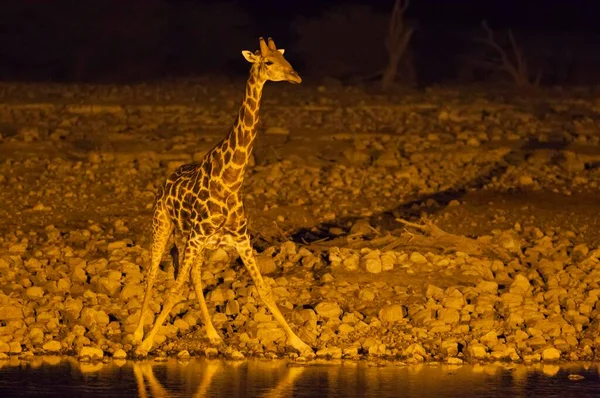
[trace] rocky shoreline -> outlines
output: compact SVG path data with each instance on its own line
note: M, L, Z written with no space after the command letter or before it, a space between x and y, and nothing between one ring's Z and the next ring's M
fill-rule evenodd
M293 126L267 129L244 188L261 269L288 321L303 340L314 348L317 358L462 363L501 361L520 363L599 360L600 352L600 249L597 230L599 202L594 200L600 181L600 124L592 101L581 111L582 103L556 100L546 113L454 96L455 110L447 103L448 92L435 96L431 92L421 98L431 106L383 112L382 131L371 134L296 134ZM156 111L151 117L129 112L117 117L90 110L75 117L64 106L41 112L6 105L0 109L4 126L0 136L0 239L0 359L51 354L73 355L83 360L132 357L131 335L139 318L149 254L150 209L156 189L171 168L203 155L198 145L209 148L212 141L177 129L192 124L190 107ZM157 357L206 355L235 359L251 357L288 357L303 362L285 346L285 335L262 304L248 276L232 252L216 250L202 272L212 320L226 342L224 347L210 347L203 331L193 289L187 288L155 340L158 348L150 354ZM541 215L537 202L486 212L502 195L525 196L531 191L543 197L559 196L587 203L571 214L556 204L555 218ZM506 255L464 250L452 242L418 239L424 232L397 222L394 218L409 218L415 223L424 218L474 245L497 248ZM173 269L166 255L154 289L153 315L159 310L164 293L173 282ZM340 115L334 111L320 119L319 129L332 132ZM492 195L475 219L472 195ZM366 120L364 105L358 118L363 126L376 126L382 115ZM82 142L82 131L99 131ZM172 136L160 135L160 128L176 131ZM396 132L387 131L389 123L399 123ZM206 127L218 124L216 120L205 120ZM297 112L315 112L308 105ZM560 145L550 144L557 133ZM49 120L63 123L49 128Z

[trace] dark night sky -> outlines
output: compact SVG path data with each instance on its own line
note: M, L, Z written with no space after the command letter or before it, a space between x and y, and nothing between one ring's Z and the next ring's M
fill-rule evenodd
M559 30L591 30L600 31L600 0L412 0L407 15L412 18L418 19L422 25L452 25L469 26L478 25L481 20L485 18L494 26L506 27ZM328 6L336 6L344 4L354 4L369 5L379 10L389 10L393 4L393 0L356 0L352 1L332 0L260 0L246 2L249 11L272 18L281 17L285 18L300 14L308 15L317 13Z
M238 47L255 44L255 37L268 34L289 45L297 45L299 55L302 47L315 47L315 40L322 44L318 31L328 24L329 16L323 16L324 11L338 8L335 15L348 15L338 7L346 5L370 6L376 11L354 20L359 36L351 42L328 44L339 49L358 42L380 37L373 16L382 17L392 9L395 0L239 0L236 5L229 0L3 0L0 16L0 79L110 79L116 76L127 76L142 79L173 74L202 73L202 69L222 71L225 66L235 68L239 63L230 60ZM499 32L512 28L520 38L537 35L554 41L548 46L556 46L556 36L563 40L562 47L572 47L573 42L586 56L595 57L597 45L596 36L600 38L600 0L411 0L405 18L417 21L420 28L414 38L414 46L420 57L429 64L449 63L450 59L430 58L445 52L449 54L465 50L465 46L472 44L471 35L481 30L480 23L485 18L490 27ZM326 24L313 31L297 29L305 20L301 16ZM323 58L319 49L304 49L303 62L311 63L309 54ZM210 51L216 61L213 65L202 57L202 51ZM328 30L333 35L344 30L345 26ZM334 62L345 62L336 53Z

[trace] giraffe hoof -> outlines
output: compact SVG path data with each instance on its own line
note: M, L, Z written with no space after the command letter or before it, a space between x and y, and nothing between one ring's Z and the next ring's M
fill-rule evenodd
M300 338L296 337L297 338L290 341L290 345L299 352L299 355L307 359L311 359L315 357L315 354L312 348L301 340Z
M134 352L133 357L134 355L134 358L142 359L147 357L148 355L148 351L141 349L139 348L141 347L137 347Z
M132 337L132 341L131 341L133 345L138 345L142 342L143 336L143 331L138 331L136 330L133 335Z
M141 358L147 357L148 353L151 349L152 343L151 341L145 340L135 349L134 354L136 357Z
M224 342L222 338L218 335L213 335L215 336L209 336L209 341L212 347L213 346L220 346L224 344Z

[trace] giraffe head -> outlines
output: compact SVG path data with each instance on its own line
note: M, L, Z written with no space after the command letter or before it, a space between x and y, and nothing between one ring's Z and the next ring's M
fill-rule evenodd
M253 53L250 51L244 50L242 53L246 60L254 65L257 69L258 78L264 81L287 81L291 83L301 83L302 79L289 63L284 57L284 49L277 49L272 38L268 38L268 45L262 37L259 39L260 49Z

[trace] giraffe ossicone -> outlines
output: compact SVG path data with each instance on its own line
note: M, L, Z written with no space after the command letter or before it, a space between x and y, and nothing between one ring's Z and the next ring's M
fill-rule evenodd
M252 64L243 100L237 117L227 136L208 152L200 163L183 165L170 175L157 194L154 207L151 264L146 277L146 288L138 325L133 335L133 343L137 344L136 355L144 356L151 350L157 331L164 323L170 311L177 302L180 291L190 276L199 302L203 321L209 340L214 344L219 344L222 340L212 323L204 297L201 278L201 270L205 249L213 249L223 245L233 246L239 254L254 283L261 298L286 333L289 344L305 356L313 355L313 350L294 333L276 305L270 287L264 282L256 262L247 228L247 221L242 201L241 188L256 136L256 129L263 87L267 81L286 81L292 83L301 83L302 79L283 56L283 49L277 49L273 40L260 38L257 52L242 51L244 58ZM144 316L148 308L157 271L169 239L174 232L185 238L183 257L174 285L168 291L161 310L144 339Z

